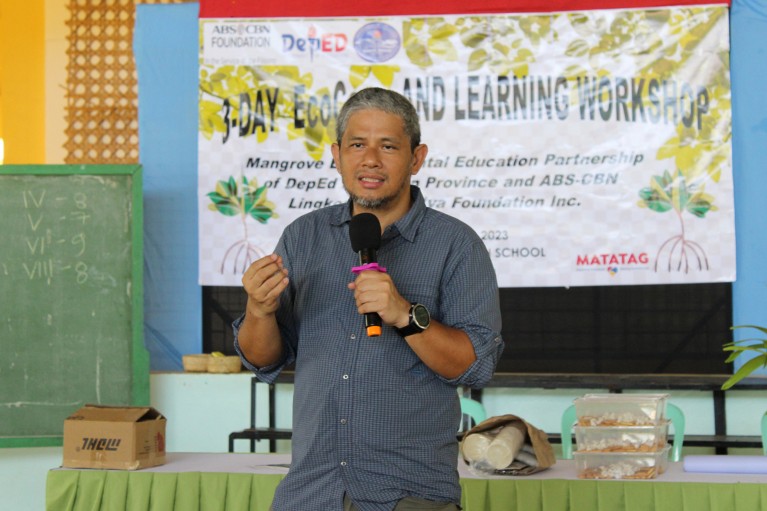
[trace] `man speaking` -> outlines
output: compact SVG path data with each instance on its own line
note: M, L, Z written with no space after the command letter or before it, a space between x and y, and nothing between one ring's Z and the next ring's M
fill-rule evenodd
M273 511L358 511L457 510L460 502L456 432L461 418L456 386L482 387L490 380L503 348L497 281L487 250L478 235L461 221L425 206L420 190L409 182L420 169L429 150L421 141L417 113L406 98L386 89L368 88L353 94L341 109L337 122L337 140L331 149L349 199L349 203L318 209L295 220L284 230L274 253L251 264L241 280L248 297L245 314L235 322L235 346L247 367L263 382L272 382L284 367L295 362L292 456L291 468L277 489L272 506ZM365 245L366 229L382 229L369 237L378 247L352 247L349 228L353 221ZM374 215L379 222L358 222L352 218L365 213ZM375 261L365 261L361 250L375 249Z

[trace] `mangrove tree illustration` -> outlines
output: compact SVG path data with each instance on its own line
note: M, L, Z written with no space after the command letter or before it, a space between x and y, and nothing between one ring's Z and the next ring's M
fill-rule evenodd
M220 270L222 274L229 268L233 274L242 274L252 262L266 255L261 248L250 240L248 229L248 216L261 224L266 224L270 218L277 218L275 204L267 200L267 186L258 186L256 178L249 180L243 175L240 187L234 177L230 176L228 180L217 181L216 190L207 194L212 202L207 208L229 217L239 217L243 230L243 237L231 245L226 251L221 263Z
M660 176L653 176L649 187L640 190L639 195L641 199L637 205L658 213L674 212L679 220L680 232L664 241L659 248L655 258L655 271L664 268L668 271L682 271L687 274L692 267L698 270L709 270L708 258L700 244L686 237L684 213L688 212L698 218L704 218L707 212L717 210L713 204L714 198L705 192L705 187L703 183L688 183L681 171L677 170L672 176L667 170Z

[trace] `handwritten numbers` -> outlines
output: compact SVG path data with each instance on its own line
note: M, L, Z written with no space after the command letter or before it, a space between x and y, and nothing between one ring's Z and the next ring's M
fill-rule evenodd
M88 265L81 261L76 264L75 269L77 275L76 278L76 282L79 284L84 284L88 279Z
M79 252L76 254L78 258L85 253L86 249L85 234L82 232L72 237L71 244L79 248Z

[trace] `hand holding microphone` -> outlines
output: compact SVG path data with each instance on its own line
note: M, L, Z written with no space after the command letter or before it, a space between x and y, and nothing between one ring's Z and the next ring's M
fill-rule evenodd
M373 337L381 335L381 323L393 326L401 336L406 337L413 334L423 332L429 325L429 312L422 304L412 304L400 295L390 276L386 273L386 269L378 265L376 252L381 242L381 224L375 215L368 213L363 213L353 217L349 227L350 238L353 250L358 253L359 265L351 269L359 277L348 286L354 291L359 312L365 315L365 324L368 336ZM402 320L408 320L408 324L402 326ZM362 312L363 308L374 312Z
M377 265L377 252L381 242L381 228L379 220L375 215L368 213L361 213L352 218L349 228L349 233L352 249L358 254L359 265L351 270L357 275L362 271L385 271L385 269ZM367 333L370 337L380 336L382 321L380 316L374 312L364 314Z

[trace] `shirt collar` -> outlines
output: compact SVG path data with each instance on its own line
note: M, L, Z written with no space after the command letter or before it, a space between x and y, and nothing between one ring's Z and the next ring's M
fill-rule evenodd
M383 239L393 238L398 234L402 235L407 240L412 242L415 238L418 228L426 211L425 201L419 188L414 185L410 185L410 190L412 205L406 214L385 230ZM350 198L345 207L338 208L337 212L331 220L331 224L337 226L343 225L351 221L351 217L352 203Z
M384 231L384 239L395 237L398 233L410 242L414 241L419 226L426 211L425 201L419 188L415 185L411 185L410 189L412 205L406 214Z

